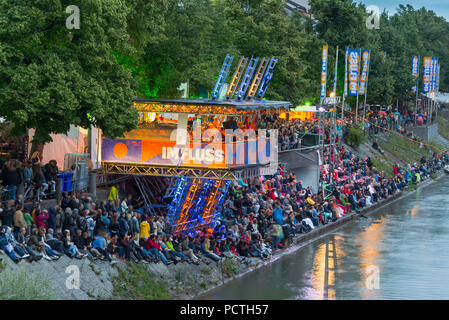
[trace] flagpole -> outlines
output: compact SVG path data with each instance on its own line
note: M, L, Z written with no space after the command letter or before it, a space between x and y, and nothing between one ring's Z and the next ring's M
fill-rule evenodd
M367 75L367 80L365 90L364 105L363 123L365 123L365 117L366 109L367 93L368 80L368 76Z
M339 48L337 45L336 50L336 60L335 65L334 80L333 91L335 94L336 97L337 81L338 65L338 52Z
M363 122L365 128L365 121L366 105L367 95L367 91L369 76L369 66L370 54L370 50L369 53L369 59L367 63L367 69L366 78L367 76L365 87L364 107Z
M347 84L348 86L347 79L347 72L348 54L348 48L346 48L345 53L345 71L344 86L343 95L342 102L343 100L342 107L342 111L341 118L343 121L344 117L345 100L347 89Z
M417 70L418 72L416 80L416 91L415 108L415 124L416 126L416 121L418 110L418 101L419 83L419 66L420 58L421 57L417 56Z
M358 114L359 96L359 90L360 72L361 55L361 51L359 48L358 61L359 59L358 63L357 78L357 85L356 83L357 91L356 106L355 123L357 123L358 119Z

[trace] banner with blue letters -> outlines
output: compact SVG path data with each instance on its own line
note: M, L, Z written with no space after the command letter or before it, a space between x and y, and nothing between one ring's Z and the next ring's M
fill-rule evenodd
M358 92L359 71L360 67L360 49L349 49L348 52L348 73L349 91L349 95L356 96L357 96Z

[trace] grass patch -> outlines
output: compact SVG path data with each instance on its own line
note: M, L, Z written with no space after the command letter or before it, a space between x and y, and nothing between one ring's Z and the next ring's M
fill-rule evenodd
M231 277L237 274L239 270L239 264L233 259L226 259L226 260L222 262L222 271L226 276Z
M440 152L444 152L447 148L443 145L440 143L436 141L430 141L426 143L430 145L431 145L437 148L442 151L437 151Z
M183 269L181 268L177 271L176 280L177 282L181 282L183 278Z
M203 268L202 267L201 272L207 275L210 275L212 272L212 268L210 267L204 267L206 268Z
M435 173L431 173L433 174L430 174L430 178L435 179L439 176Z
M405 163L419 162L423 155L427 159L432 156L434 150L431 148L422 147L421 149L419 142L410 141L410 140L396 134L389 134L385 135L386 141L379 139L378 143L381 148L395 156L397 158Z
M158 280L151 278L147 269L145 266L141 265L128 264L125 268L118 268L118 274L113 279L113 296L117 299L142 300L168 300L173 298L168 289L168 283L165 281Z
M23 268L16 270L2 268L0 280L0 300L56 300L57 296L51 286L51 282L45 277L39 274L30 273Z
M449 121L448 121L441 116L438 116L438 126L439 126L438 130L440 135L449 140Z
M393 165L390 163L385 159L374 158L372 161L374 166L379 170L377 171L384 171L387 177L390 178L394 177L393 172Z
M101 272L95 269L94 265L91 261L90 264L89 264L93 272L98 276L102 273Z

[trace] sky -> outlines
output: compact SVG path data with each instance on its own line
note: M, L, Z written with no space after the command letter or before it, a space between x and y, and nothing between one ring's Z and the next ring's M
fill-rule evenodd
M449 20L449 0L354 0L358 3L361 2L367 6L371 5L375 5L379 7L381 12L385 9L388 11L389 15L393 15L400 4L404 5L408 4L412 5L416 9L420 9L418 8L424 7L435 12L437 16L441 16L445 17L448 22Z

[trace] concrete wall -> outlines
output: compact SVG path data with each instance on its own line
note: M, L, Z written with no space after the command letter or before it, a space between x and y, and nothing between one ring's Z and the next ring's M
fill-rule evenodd
M425 126L407 127L407 130L412 132L417 136L427 141L433 140L437 139L438 135L438 123L434 123L429 125Z
M311 165L311 166L304 167L292 169L292 172L296 175L297 179L302 181L304 187L311 186L314 193L318 193L319 181L319 167L320 166L316 165L315 166Z
M301 151L297 150L292 150L279 152L279 162L283 164L287 170L291 171L296 175L297 179L302 181L304 186L312 186L314 192L318 192L319 180L319 161L318 148L312 148Z

